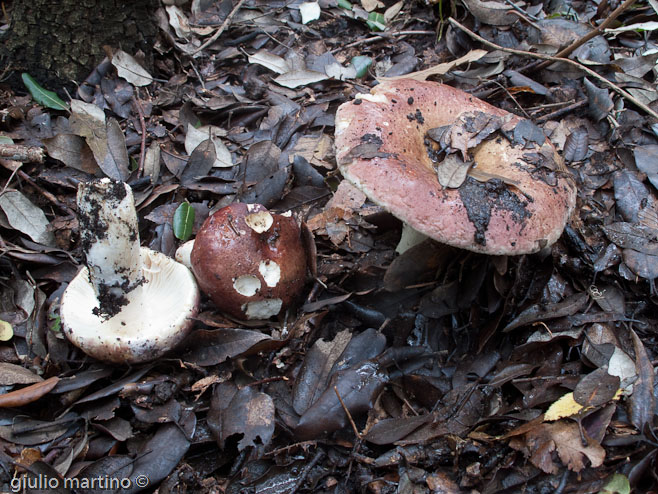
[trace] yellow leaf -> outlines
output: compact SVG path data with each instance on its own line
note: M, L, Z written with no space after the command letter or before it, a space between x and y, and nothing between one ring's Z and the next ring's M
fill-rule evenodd
M8 322L3 320L0 320L0 341L9 341L13 336L13 329L12 325Z
M576 402L573 396L573 392L569 392L552 404L546 412L544 416L544 421L554 421L565 417L569 417L575 415L584 410L584 407Z

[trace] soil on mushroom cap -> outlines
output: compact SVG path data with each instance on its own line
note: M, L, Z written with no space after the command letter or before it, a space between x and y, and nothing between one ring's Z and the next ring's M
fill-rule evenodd
M527 209L528 201L522 200L515 194L509 190L503 181L499 179L491 179L486 182L480 182L471 177L467 177L463 184L458 189L469 219L475 228L474 240L478 245L486 246L486 234L493 210L502 210L510 212L514 221L521 224L521 230L523 230L525 220L533 214Z

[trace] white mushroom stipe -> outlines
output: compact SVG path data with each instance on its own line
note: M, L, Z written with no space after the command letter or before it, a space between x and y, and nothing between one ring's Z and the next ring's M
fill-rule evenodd
M426 234L421 233L414 229L406 223L403 223L401 237L396 247L395 251L400 255L409 249L429 238Z
M132 192L130 188L124 184L106 179L80 185L77 196L80 230L80 239L85 256L89 279L92 285L99 304L97 312L110 316L116 313L125 302L125 295L143 283L141 270L139 237L137 219Z
M242 275L235 280L233 284L235 290L241 295L248 297L250 297L254 295L260 290L261 286L260 280L256 276L250 275Z
M269 230L273 223L273 218L271 214L267 211L259 211L254 213L251 213L245 216L245 223L257 233L263 233Z
M136 212L131 190L126 184L105 179L98 182L80 184L78 193L82 246L90 266L82 268L66 289L61 299L60 314L64 333L72 343L94 358L115 363L137 363L155 359L167 352L181 341L193 326L193 317L197 314L200 295L194 276L188 268L161 253L139 246Z
M260 261L259 266L259 271L265 282L268 287L276 287L281 277L281 271L279 266L276 262L269 260L265 261Z
M190 257L194 244L194 240L189 240L181 245L176 251L175 256L175 260L180 263L191 269L191 262Z

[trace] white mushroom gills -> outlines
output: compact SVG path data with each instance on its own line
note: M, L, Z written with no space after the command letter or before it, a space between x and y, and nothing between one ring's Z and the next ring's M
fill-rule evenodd
M193 318L198 311L199 291L192 272L186 267L161 253L139 246L136 211L131 190L126 184L105 179L97 182L80 184L78 196L81 238L88 265L79 271L62 295L60 313L64 333L72 343L94 358L117 363L136 363L155 359L178 344L192 328Z
M189 240L178 247L175 253L175 260L180 263L184 265L189 269L192 269L191 260L190 256L194 245L194 240Z
M112 315L116 314L116 309L110 306L104 307L104 303L125 299L126 295L142 285L143 280L136 209L131 188L123 182L114 182L108 179L103 179L97 182L83 183L79 185L77 197L79 219L81 227L81 242L85 255L90 281L100 302L99 312Z

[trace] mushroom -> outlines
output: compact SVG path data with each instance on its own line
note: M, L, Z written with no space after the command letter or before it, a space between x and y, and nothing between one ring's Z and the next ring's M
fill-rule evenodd
M81 243L87 265L81 269L66 289L61 299L60 314L64 333L72 343L94 358L115 363L136 363L155 359L176 346L191 330L193 323L192 318L197 314L200 296L194 276L188 268L159 252L140 246L136 209L131 188L125 183L103 179L99 181L79 184L77 197Z
M576 191L573 179L553 146L540 129L530 122L491 105L455 88L439 83L401 79L379 84L368 94L358 94L355 100L343 104L337 109L335 132L336 159L342 175L374 201L415 230L442 243L476 252L499 255L514 255L536 252L554 243L560 236L575 205Z
M291 215L273 214L260 204L234 203L219 210L205 220L195 239L190 258L193 271L201 288L221 310L238 319L267 319L278 314L292 303L299 295L306 279L306 255L298 225Z

